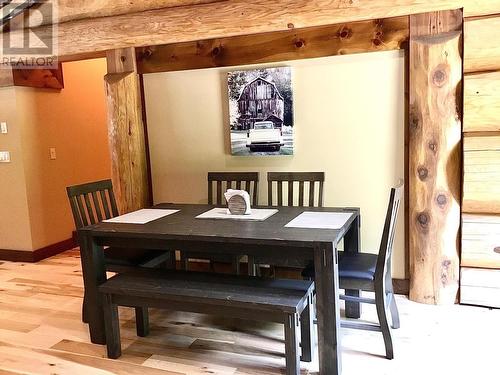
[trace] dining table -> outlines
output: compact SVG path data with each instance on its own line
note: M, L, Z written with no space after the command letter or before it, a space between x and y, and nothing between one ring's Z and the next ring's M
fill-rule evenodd
M105 336L103 306L103 299L98 290L99 285L107 281L104 253L106 247L145 249L163 251L168 250L192 251L216 254L244 255L265 258L271 265L274 258L280 265L285 264L291 267L302 267L313 262L315 273L316 307L318 337L319 373L323 375L341 375L341 346L338 259L338 247L343 242L343 252L358 252L360 248L360 209L353 207L255 207L277 209L276 213L262 221L252 220L210 219L196 218L201 214L213 209L212 205L161 203L150 208L176 211L171 214L143 224L116 222L102 222L78 229L84 285L87 301L87 313L91 342L105 345ZM352 214L342 224L335 228L293 227L285 226L304 212L340 212ZM360 303L345 301L345 315L350 318L359 318L361 313ZM346 295L359 295L359 290L347 290Z

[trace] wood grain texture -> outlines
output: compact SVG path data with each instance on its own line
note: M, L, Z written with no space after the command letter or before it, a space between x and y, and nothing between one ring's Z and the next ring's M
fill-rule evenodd
M500 72L488 72L490 73L469 74L464 76L464 132L493 131L500 131Z
M464 172L463 211L469 213L500 213L500 136L497 132L490 135L486 132L484 136L466 136L464 139Z
M31 12L24 21L31 27L53 23L59 23L99 17L107 17L164 8L170 8L182 6L191 6L201 4L219 2L228 0L150 0L146 1L142 0L57 0L57 12L53 19L40 19L35 12ZM11 22L11 29L23 27L20 21L16 19ZM49 2L38 5L36 8L42 12L50 7Z
M461 292L460 303L468 304L500 308L500 270L461 267Z
M457 296L459 272L458 234L460 224L461 144L461 114L459 109L462 105L461 89L462 79L461 31L446 32L445 22L449 22L448 29L453 30L460 28L457 22L460 11L451 12L434 16L420 15L410 17L410 64L409 159L409 190L410 300L431 304L454 304Z
M495 17L483 18L469 20L464 23L464 72L469 72L488 71L500 69L500 39L498 35L500 28L500 16Z
M119 210L122 214L145 207L149 200L145 142L142 115L138 76L136 73L112 73L105 76L105 82L108 112L108 137L110 145L112 166L112 179Z
M462 242L461 265L468 267L493 268L500 268L500 215L480 215L462 214Z
M123 73L136 72L137 70L135 48L123 48L119 49L111 50L106 52L107 70L108 73Z
M214 39L157 46L149 46L138 49L138 73L148 73L181 70L263 63L346 54L400 49L408 37L408 16L384 19L301 29L253 35Z
M115 16L84 19L61 23L58 28L59 56L74 55L125 47L167 44L199 40L289 30L287 29L320 26L388 17L394 17L439 10L464 8L467 16L500 13L500 0L449 0L431 1L401 0L396 3L391 0L360 0L356 1L338 0L282 0L270 2L266 0L257 0L250 2L246 0L232 0L211 4L159 9ZM15 30L6 35L15 43L19 43L23 37L21 30ZM41 26L33 30L41 35L49 33L49 27Z
M12 69L13 77L14 86L23 86L37 88L51 89L60 90L64 88L63 71L61 63L58 69Z

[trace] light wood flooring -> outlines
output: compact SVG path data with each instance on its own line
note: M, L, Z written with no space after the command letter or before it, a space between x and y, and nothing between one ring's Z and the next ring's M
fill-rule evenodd
M151 334L146 338L136 338L132 309L120 309L123 355L119 360L107 360L104 346L90 344L86 325L81 322L82 282L79 254L74 250L35 264L0 262L0 374L141 374L202 375L212 374L237 375L284 374L284 350L282 326L274 324L267 324L202 315L151 310ZM463 306L442 307L421 305L408 301L406 297L398 296L398 303L401 315L401 329L394 331L395 359L391 361L385 359L383 341L380 333L346 330L343 335L343 375L372 374L500 374L500 355L498 351L500 332L500 310ZM318 365L316 361L310 364L303 363L303 374L317 374ZM363 310L363 320L373 319L376 313L371 305Z

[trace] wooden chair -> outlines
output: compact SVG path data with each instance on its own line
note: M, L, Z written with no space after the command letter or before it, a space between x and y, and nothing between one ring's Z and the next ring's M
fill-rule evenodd
M303 207L307 206L312 207L323 207L323 188L325 177L325 172L268 172L267 178L268 184L268 206L294 206ZM286 183L288 189L286 200L283 187ZM277 203L274 204L273 196L277 198ZM275 194L274 186L277 186L277 194ZM308 191L308 200L304 199ZM296 189L298 184L298 194Z
M323 192L325 177L325 172L268 172L267 176L268 190L268 206L281 207L279 206L318 207L323 207ZM305 267L299 264L293 265L280 263L280 259L272 259L259 257L248 262L255 263L255 274L260 274L260 265L266 264L270 264L271 275L275 274L275 270L274 266L288 266ZM287 187L287 193L283 186Z
M89 225L95 224L103 220L112 218L119 215L114 194L111 180L103 180L99 181L72 186L67 187L67 192L76 228L77 229ZM129 271L138 267L153 268L175 261L175 258L171 252L163 252L131 249L127 248L122 248L108 247L105 251L106 270L117 273ZM143 321L147 320L147 311L140 309L136 309L136 319ZM82 309L82 320L87 322L86 315L86 297L85 294Z
M342 322L341 327L382 332L386 350L386 358L390 359L394 358L392 335L387 316L387 309L390 310L393 330L400 327L399 315L394 295L391 272L391 260L395 231L401 196L403 192L403 184L391 189L389 202L379 251L378 255L366 253L341 253L339 263L340 288L345 289L375 292L375 299L344 295L340 299L351 302L375 304L379 321L379 325L348 321ZM310 267L304 270L303 276L308 279L314 279L314 269Z
M224 194L228 188L246 190L249 194L252 207L258 203L258 186L259 176L258 172L209 172L207 177L208 183L208 204L213 205L222 206L226 204ZM189 262L190 259L197 259L210 260L212 268L214 262L232 263L232 270L234 274L240 274L240 263L243 256L224 255L224 254L219 255L203 253L197 253L192 251L186 252L181 251L181 262L183 269L188 270ZM253 274L253 264L248 264L249 274Z

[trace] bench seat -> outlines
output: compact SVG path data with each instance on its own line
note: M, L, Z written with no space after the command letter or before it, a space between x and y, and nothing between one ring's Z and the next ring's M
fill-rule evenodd
M145 272L140 272L117 274L109 279L98 288L104 295L104 305L108 358L118 358L121 354L121 349L117 306L164 308L170 310L202 313L253 320L270 321L284 324L287 370L288 375L300 374L300 360L312 361L312 333L313 329L312 300L314 285L313 281L293 280L265 279L253 277L207 273L160 270L149 270ZM298 329L301 330L302 357L299 357Z

